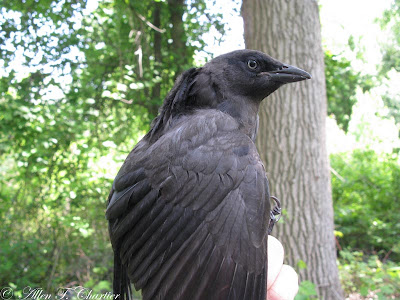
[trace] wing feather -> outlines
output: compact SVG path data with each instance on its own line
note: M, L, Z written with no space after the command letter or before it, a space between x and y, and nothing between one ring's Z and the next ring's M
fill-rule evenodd
M138 290L142 289L143 299L266 299L267 243L267 229L269 217L269 191L264 169L252 140L240 131L232 118L220 112L210 110L184 118L171 130L151 144L141 141L128 157L116 178L109 199L106 215L110 223L110 235L114 249L122 264L122 268Z

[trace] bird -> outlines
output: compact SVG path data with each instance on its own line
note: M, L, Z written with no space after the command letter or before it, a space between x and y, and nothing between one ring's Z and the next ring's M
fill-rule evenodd
M266 299L267 261L267 242L270 217L270 191L265 169L255 145L258 128L258 111L262 100L285 84L310 79L310 74L303 70L281 62L260 51L244 49L227 53L214 58L201 67L188 69L181 74L165 98L158 115L152 122L149 132L140 140L127 157L114 180L107 202L106 216L114 257L113 293L118 294L120 299L131 299L131 282L137 290L141 290L143 299L208 299Z

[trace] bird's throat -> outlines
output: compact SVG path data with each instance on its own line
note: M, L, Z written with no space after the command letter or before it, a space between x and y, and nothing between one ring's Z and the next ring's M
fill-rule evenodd
M223 102L218 105L218 109L234 118L238 122L240 126L240 130L250 137L254 141L256 137L258 126L258 114L260 103L261 102L250 99L242 97L233 97L227 99Z

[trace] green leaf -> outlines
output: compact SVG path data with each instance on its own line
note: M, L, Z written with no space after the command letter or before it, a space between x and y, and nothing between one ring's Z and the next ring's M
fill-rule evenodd
M300 269L298 270L307 269L307 265L306 264L303 260L299 260L297 263L297 267Z
M299 286L299 291L295 297L294 299L297 300L301 300L316 299L317 293L315 284L311 282L306 280L307 281L302 281Z
M367 286L362 286L360 289L360 294L364 297L366 297L368 295L369 289Z

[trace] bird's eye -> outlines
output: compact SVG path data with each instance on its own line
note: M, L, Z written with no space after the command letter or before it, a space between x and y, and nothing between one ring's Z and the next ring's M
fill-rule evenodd
M257 61L253 60L249 60L248 63L247 62L249 68L254 70L255 69L256 69L258 65Z

